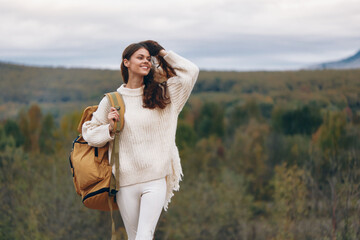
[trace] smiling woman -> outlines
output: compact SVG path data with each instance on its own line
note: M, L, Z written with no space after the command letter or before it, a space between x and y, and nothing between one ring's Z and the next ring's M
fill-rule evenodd
M144 48L140 48L140 49L136 51L130 59L124 59L124 65L129 69L132 74L137 75L141 78L149 74L151 66L152 66L151 61L151 57L148 51ZM132 78L134 77L133 75Z
M164 59L164 57L167 53L159 44L148 41L145 42L135 43L128 46L124 51L122 56L123 60L121 64L121 72L125 83L128 88L137 88L144 84L144 106L151 109L158 107L162 109L170 102L167 93L167 84L165 80L162 84L158 84L165 79L175 76L176 74L174 70ZM153 67L152 58L154 63L158 65Z
M163 207L166 211L174 190L179 190L179 182L182 176L182 172L178 150L175 143L175 137L178 116L190 95L198 76L199 70L197 66L171 51L167 52L157 42L149 40L143 42L131 44L124 50L121 65L121 71L124 82L117 90L122 96L125 104L124 127L119 137L119 168L113 167L113 174L118 170L119 175L116 180L120 186L116 196L117 202L129 240L149 240L153 238L157 222ZM97 110L90 121L84 123L82 129L83 138L91 145L99 147L108 143L113 144L114 135L113 131L115 123L120 118L116 109L112 108L106 96L101 101Z

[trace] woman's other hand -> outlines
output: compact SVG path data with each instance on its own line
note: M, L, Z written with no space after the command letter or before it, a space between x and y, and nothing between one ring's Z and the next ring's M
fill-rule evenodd
M110 112L108 115L108 120L110 124L109 127L109 131L112 132L114 131L115 120L116 122L120 121L120 117L118 111L115 109L117 108L111 107Z
M155 56L160 55L161 57L160 53L162 49L163 50L165 49L157 42L152 40L148 40L146 41L140 42L145 45L146 45L148 49L151 56Z
M163 57L167 55L167 53L164 49L160 50L159 55L159 56Z
M162 69L156 69L157 73L155 73L159 76L155 76L157 82L161 82L165 81L171 77L175 76L176 74L173 68L170 67L166 62L164 58L167 54L167 53L163 47L157 42L152 40L146 40L148 41L143 41L139 43L144 44L147 48L151 56L154 56L157 60L157 64L159 65L155 66L155 68L159 68L160 67Z

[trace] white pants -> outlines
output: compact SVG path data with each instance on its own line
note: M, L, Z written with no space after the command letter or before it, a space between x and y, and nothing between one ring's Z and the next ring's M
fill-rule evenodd
M122 187L121 186L116 196L117 202L125 227L129 240L152 240L153 238L154 232L165 202L166 192L166 182L165 178L160 179L138 184Z

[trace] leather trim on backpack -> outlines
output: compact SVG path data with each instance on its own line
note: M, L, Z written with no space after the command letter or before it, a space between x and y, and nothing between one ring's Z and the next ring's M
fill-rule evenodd
M98 194L104 193L105 192L109 192L109 188L103 188L98 190L94 192L92 192L90 193L85 196L84 197L82 201L83 202L89 198L97 195Z

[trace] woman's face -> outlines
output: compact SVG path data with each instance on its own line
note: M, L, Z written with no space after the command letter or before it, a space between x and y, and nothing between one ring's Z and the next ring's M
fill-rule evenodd
M131 56L129 60L125 59L124 60L124 64L128 69L129 73L129 77L131 75L139 75L143 77L149 74L150 71L152 66L151 59L151 57L148 51L144 48L140 48Z

